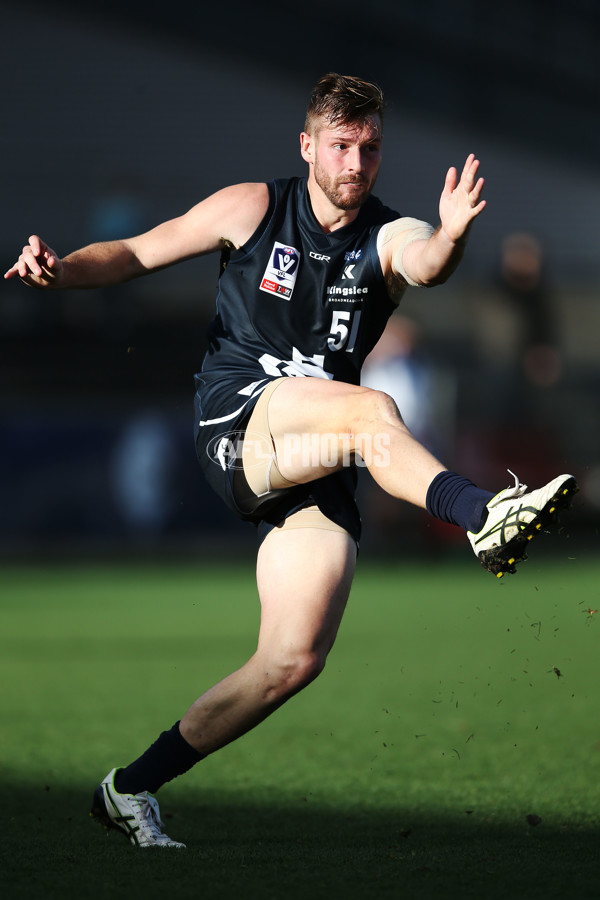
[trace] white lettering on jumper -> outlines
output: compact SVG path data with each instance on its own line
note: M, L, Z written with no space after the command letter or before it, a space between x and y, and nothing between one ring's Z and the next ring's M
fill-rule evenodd
M292 360L281 360L274 356L266 353L261 356L258 361L262 366L267 375L277 377L285 376L298 377L311 376L329 380L333 379L333 374L328 372L324 368L325 356L317 354L310 357L305 355L295 347L292 347Z
M342 287L335 285L327 287L327 295L329 299L329 302L343 298L352 297L361 297L369 293L369 287L359 287L355 286L349 287ZM356 300L349 300L346 302L360 302Z

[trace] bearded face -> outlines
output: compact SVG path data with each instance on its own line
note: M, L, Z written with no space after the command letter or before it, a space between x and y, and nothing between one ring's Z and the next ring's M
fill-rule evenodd
M363 124L354 123L331 126L325 123L316 132L314 147L313 168L314 180L325 196L338 210L357 210L367 199L375 184L381 160L381 126L378 117L372 117Z
M315 181L332 204L338 209L347 210L357 209L365 202L372 190L376 180L376 174L370 182L365 174L361 173L337 176L330 174L317 157L314 168Z

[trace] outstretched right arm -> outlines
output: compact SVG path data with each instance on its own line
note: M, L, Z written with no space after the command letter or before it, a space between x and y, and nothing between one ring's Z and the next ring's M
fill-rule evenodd
M235 185L217 192L195 206L182 216L165 222L148 232L133 238L92 244L62 258L36 235L32 235L15 264L5 273L4 278L20 277L23 282L34 287L59 289L78 288L95 288L118 284L188 259L221 249L226 241L238 247L243 245L258 227L268 207L268 189L264 183Z
M97 287L123 282L142 274L137 263L137 259L126 240L98 243L83 248L62 259L38 235L32 235L15 264L5 273L4 278L9 279L18 275L25 284L40 288L54 288L59 289Z

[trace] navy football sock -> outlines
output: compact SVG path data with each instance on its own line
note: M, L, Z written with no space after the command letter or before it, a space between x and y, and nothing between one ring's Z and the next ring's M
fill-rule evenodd
M430 514L446 522L460 526L466 531L478 533L485 523L488 513L486 505L495 495L479 488L468 479L453 472L445 471L436 476L431 483L427 492L426 507Z
M144 790L154 793L165 783L186 772L204 757L184 739L179 730L179 721L168 731L163 732L153 744L136 760L127 767L118 771L115 776L115 789L120 793L136 794Z

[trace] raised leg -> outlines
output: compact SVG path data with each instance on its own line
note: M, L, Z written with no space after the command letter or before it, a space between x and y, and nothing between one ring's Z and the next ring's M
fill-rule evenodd
M304 483L326 475L348 464L356 455L360 456L376 481L392 496L425 508L427 491L434 477L445 470L445 466L440 462L414 438L404 424L394 401L385 393L357 386L314 378L286 378L269 399L268 421L276 452L277 467L282 478L293 483Z

